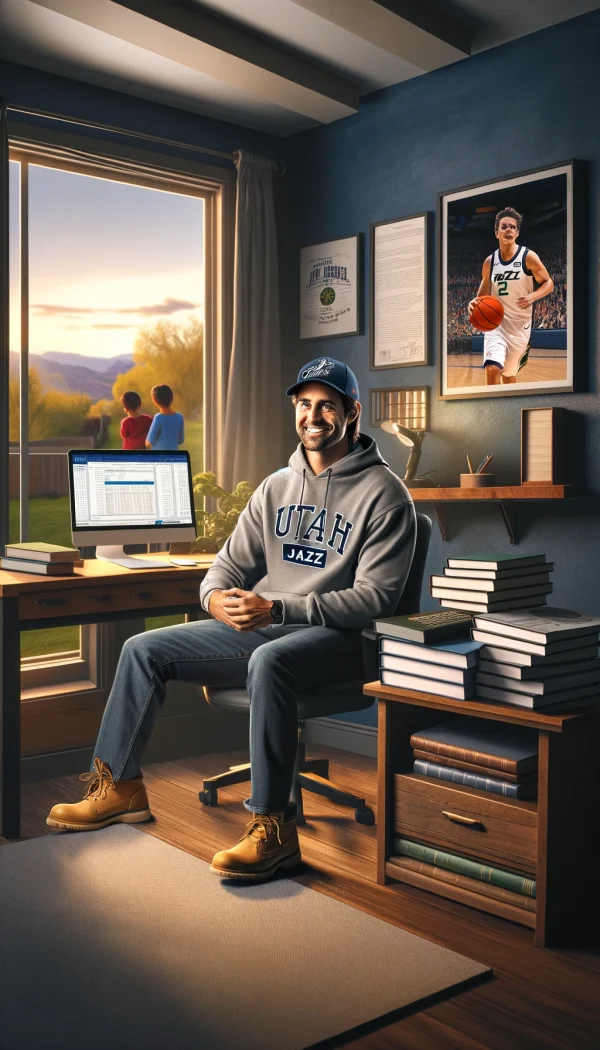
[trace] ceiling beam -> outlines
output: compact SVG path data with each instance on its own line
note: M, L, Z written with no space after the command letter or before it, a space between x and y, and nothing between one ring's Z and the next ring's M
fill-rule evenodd
M321 123L327 123L357 112L359 103L358 89L351 81L318 65L247 30L179 0L30 0L39 6L46 8L260 98Z
M436 9L418 0L292 0L296 5L306 9L341 28L426 72L442 67L470 55L470 37L466 28Z

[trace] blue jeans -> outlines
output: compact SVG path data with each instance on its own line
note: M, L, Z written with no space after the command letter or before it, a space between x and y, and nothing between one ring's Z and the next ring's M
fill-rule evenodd
M103 716L94 755L109 765L116 781L141 776L141 757L163 704L168 680L187 681L209 687L246 687L250 697L251 798L244 805L257 814L284 811L290 795L297 742L297 691L362 677L360 633L320 627L274 625L244 633L212 619L147 632L126 640L120 657L113 685Z

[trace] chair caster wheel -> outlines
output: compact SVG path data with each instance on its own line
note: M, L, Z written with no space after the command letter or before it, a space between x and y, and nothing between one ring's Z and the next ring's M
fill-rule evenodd
M209 787L200 791L198 796L201 803L207 806L218 806L218 790L214 787Z
M375 815L372 809L368 807L358 808L355 811L355 820L360 824L370 826L375 825Z

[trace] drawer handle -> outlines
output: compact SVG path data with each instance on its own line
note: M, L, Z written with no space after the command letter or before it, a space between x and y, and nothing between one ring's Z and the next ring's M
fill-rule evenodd
M134 596L139 599L147 599L152 597L152 592L149 592L146 591L142 592L134 592Z
M465 826L472 827L484 828L483 823L477 819L468 817L448 811L442 811L442 815L454 823Z
M54 606L58 605L67 604L67 600L63 598L56 597L54 598L49 598L35 599L35 604L43 606Z
M111 600L111 596L109 595L100 595L98 596L94 596L92 599L94 602L101 603L107 602Z

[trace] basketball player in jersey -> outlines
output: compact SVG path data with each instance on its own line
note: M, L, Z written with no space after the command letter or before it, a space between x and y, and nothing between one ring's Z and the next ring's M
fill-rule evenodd
M487 385L516 383L519 370L527 363L533 319L533 303L552 293L554 282L538 255L534 251L516 243L523 217L514 209L509 207L502 210L496 215L494 228L499 246L483 263L482 278L476 297L469 303L468 310L470 315L480 296L487 295L498 296L504 307L503 320L497 328L484 334L484 350L483 361Z

